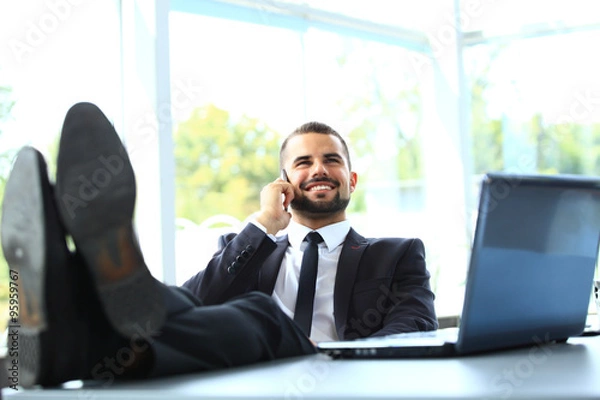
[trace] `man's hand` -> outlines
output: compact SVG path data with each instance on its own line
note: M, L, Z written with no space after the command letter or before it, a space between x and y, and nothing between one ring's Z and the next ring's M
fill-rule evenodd
M264 226L269 234L275 234L288 226L291 219L291 214L286 210L294 197L294 187L289 183L279 178L264 187L261 192L260 200L261 208L256 217L257 222Z

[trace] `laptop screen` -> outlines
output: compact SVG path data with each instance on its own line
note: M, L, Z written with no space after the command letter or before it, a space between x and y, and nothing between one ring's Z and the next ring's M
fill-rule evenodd
M496 341L499 348L540 341L563 339L581 333L584 329L598 252L598 242L600 234L600 180L567 176L522 176L502 174L488 174L483 180L478 218L470 264L458 346L460 351L475 351L490 348L490 341Z

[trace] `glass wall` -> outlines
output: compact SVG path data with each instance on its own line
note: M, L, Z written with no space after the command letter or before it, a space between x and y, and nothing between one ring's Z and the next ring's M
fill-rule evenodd
M216 249L218 236L226 231L238 231L250 215L259 209L259 196L261 188L278 176L278 149L282 138L302 123L313 120L327 123L347 137L352 152L353 168L359 175L359 184L350 204L349 217L354 228L366 236L420 237L426 242L429 268L440 299L442 314L455 313L460 304L468 238L464 226L464 203L455 200L457 192L462 196L462 172L444 161L448 158L460 159L459 149L445 149L440 157L431 156L442 143L451 143L450 136L455 127L440 127L434 88L448 86L436 83L435 73L423 72L419 59L430 56L421 48L423 35L400 30L400 26L388 26L374 34L371 26L344 19L327 23L314 23L289 15L274 14L262 9L251 10L221 4L222 8L186 9L191 3L173 2L186 10L172 10L170 17L171 87L177 91L177 82L194 82L195 92L192 100L183 107L173 107L174 129L177 232L176 236L177 282L181 283L204 267ZM447 180L443 171L458 182L448 191L435 185ZM455 106L447 107L440 114L453 113ZM446 275L447 288L437 287ZM437 218L449 208L452 215Z
M600 80L597 75L600 67L600 61L591 50L591 45L600 39L600 31L592 30L559 35L555 34L496 43L483 43L465 49L465 65L472 97L471 135L473 144L474 173L482 173L488 170L507 170L523 173L561 173L599 175L600 170Z
M475 1L429 0L420 2L305 0L256 1L174 0L168 3L130 0L101 2L58 0L21 2L0 2L0 195L15 152L24 144L36 145L47 157L52 172L57 140L66 110L77 101L93 101L101 107L122 133L133 156L140 192L137 226L152 272L169 283L180 283L203 267L216 249L218 235L238 229L259 206L259 190L278 175L278 148L282 137L307 120L326 122L348 138L359 182L348 212L353 226L364 236L420 237L424 240L440 316L460 313L480 175L491 170L519 172L599 174L600 82L594 45L600 38L600 21L593 1ZM0 265L0 282L6 282L6 268ZM167 197L174 193L174 205Z
M187 1L174 1L170 15L171 81L193 81L197 90L193 103L175 110L174 138L176 159L177 279L180 283L205 265L215 248L217 235L239 229L250 214L258 209L259 188L277 176L277 148L282 137L307 120L321 120L347 136L360 180L349 210L353 227L366 236L418 236L424 240L440 315L459 314L476 212L480 174L490 171L597 174L598 90L593 72L598 66L590 46L598 37L598 19L589 15L590 2L579 1L568 13L561 2L518 2L431 1L409 8L387 2L364 8L359 3L287 0L282 2L209 2L212 6L198 7ZM495 17L505 15L500 24Z

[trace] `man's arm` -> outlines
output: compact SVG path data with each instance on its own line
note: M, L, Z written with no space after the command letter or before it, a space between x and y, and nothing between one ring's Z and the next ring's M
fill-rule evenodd
M209 262L205 270L201 271L182 285L188 289L207 304L218 304L244 293L257 289L259 271L266 258L275 250L276 244L259 228L250 222L240 233L232 237L225 247L216 253Z
M410 244L403 256L396 265L392 284L387 295L389 310L383 317L383 328L370 336L381 336L395 333L415 331L426 331L438 329L438 324L434 306L435 296L430 287L430 275L426 267L424 243L419 239L412 239Z
M261 192L260 199L261 207L254 220L265 229L263 230L254 224L250 223L237 235L232 238L221 250L214 255L205 270L201 271L182 285L187 288L207 304L217 304L243 293L257 289L258 272L265 260L276 248L276 243L267 235L274 235L288 226L292 215L286 210L294 196L293 187L287 182L279 178L264 187Z
M433 330L438 327L434 306L434 295L430 288L430 275L426 269L424 245L420 239L385 238L381 239L368 239L368 244L360 258L356 276L353 280L349 311L346 319L342 337L349 340L363 337L376 336L405 332ZM344 262L349 265L339 266L350 272L354 257L346 257ZM346 301L340 297L339 301ZM343 273L341 269L338 273Z

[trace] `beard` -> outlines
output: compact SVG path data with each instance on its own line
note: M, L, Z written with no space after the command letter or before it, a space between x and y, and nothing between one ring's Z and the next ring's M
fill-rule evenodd
M349 203L350 198L346 198L342 199L339 192L335 196L331 201L323 202L316 202L311 200L304 196L294 198L291 203L291 207L298 212L313 215L333 214L345 210Z

